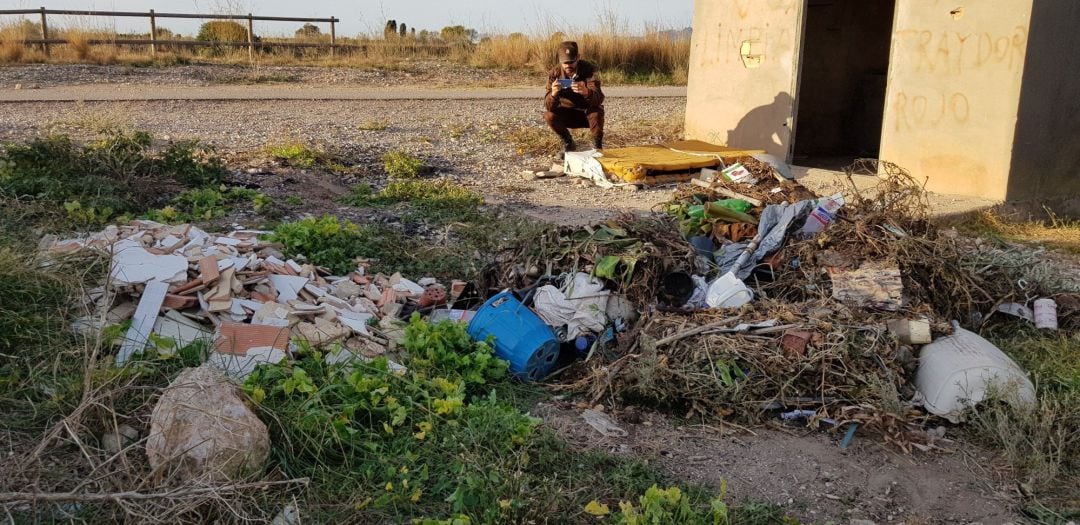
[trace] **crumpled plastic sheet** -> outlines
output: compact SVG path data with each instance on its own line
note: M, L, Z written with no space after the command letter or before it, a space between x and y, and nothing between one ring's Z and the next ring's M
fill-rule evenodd
M604 331L607 323L607 306L611 291L604 290L604 283L585 273L577 273L562 291L550 285L537 288L533 301L533 307L539 317L548 325L557 328L566 326L566 340L571 340L584 333L600 333Z
M740 256L746 249L751 244L747 242L727 244L718 251L716 256L721 275L732 271L739 279L746 279L750 274L755 266L768 254L779 248L783 243L789 229L795 220L803 217L811 211L814 204L810 199L793 204L786 203L766 206L759 220L759 233L761 240L756 250L740 268L734 268Z

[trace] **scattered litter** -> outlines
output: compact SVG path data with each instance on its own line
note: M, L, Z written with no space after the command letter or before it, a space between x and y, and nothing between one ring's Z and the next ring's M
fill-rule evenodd
M857 307L888 311L896 311L901 308L903 301L903 284L900 270L894 263L882 261L883 262L867 262L858 269L853 271L830 268L830 275L832 279L832 296L839 301Z
M1021 318L1033 323L1035 322L1034 312L1029 308L1023 304L1017 303L1004 303L998 306L997 311Z
M708 305L714 308L737 308L749 302L753 299L753 292L740 280L732 273L729 272L716 279L709 287L706 298Z
M1018 406L1032 406L1035 402L1034 386L1020 367L998 348L975 333L963 329L954 321L952 335L941 338L921 349L915 383L924 400L924 405L930 413L944 417L955 423L959 422L964 410L974 406L992 394L999 395Z
M628 432L617 425L613 419L606 413L591 409L587 409L582 412L582 418L595 430L606 437L610 437L623 438L628 436Z
M1042 298L1034 301L1034 310L1033 315L1036 328L1056 331L1058 328L1057 303L1052 299L1046 298Z
M799 233L804 236L811 236L823 230L834 221L836 215L845 203L844 198L842 194L834 194L836 195L819 200L817 205L807 218L805 223Z
M924 345L932 342L931 327L929 321L924 319L920 320L897 319L888 321L887 326L890 332L897 336L900 342L907 345Z
M536 381L544 378L551 372L559 353L559 345L554 333L538 316L520 302L509 292L503 292L491 298L478 311L468 327L468 333L475 340L485 340L490 336L495 336L495 354L509 362L509 370L516 376L524 381Z

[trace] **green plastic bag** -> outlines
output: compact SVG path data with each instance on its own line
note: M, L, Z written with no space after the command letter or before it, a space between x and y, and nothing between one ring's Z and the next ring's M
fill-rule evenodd
M715 206L721 206L740 213L746 213L754 208L752 204L747 201L740 199L725 199L712 202L711 204Z

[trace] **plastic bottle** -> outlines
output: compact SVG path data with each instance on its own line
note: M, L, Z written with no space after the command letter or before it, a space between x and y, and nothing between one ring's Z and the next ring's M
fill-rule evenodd
M811 213L807 218L805 223L800 233L805 236L811 236L825 229L834 219L836 214L845 203L844 199L842 194L837 194L820 200L817 207Z

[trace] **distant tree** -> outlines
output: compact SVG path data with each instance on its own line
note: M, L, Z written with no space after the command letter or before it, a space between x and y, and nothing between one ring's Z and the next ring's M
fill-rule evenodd
M523 40L527 39L525 34L519 32L515 32L508 35L508 39L514 41Z
M399 27L399 36L404 39L407 35L407 28L406 23L402 22Z
M472 29L468 29L461 25L457 25L455 26L448 26L443 28L440 34L443 40L450 42L471 42L477 38L478 34L476 30Z
M295 32L295 37L299 39L316 39L321 36L321 31L319 27L311 23L305 23L302 27Z
M201 41L218 42L242 42L247 41L247 28L238 22L232 21L216 20L202 24L196 39Z
M384 38L388 39L393 37L397 35L397 28L398 26L396 20L390 19L392 20L388 20L384 29Z
M415 40L417 36L416 29L414 28L410 28L410 38L414 40Z

